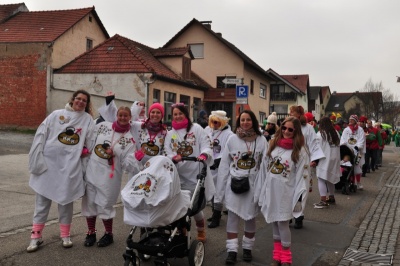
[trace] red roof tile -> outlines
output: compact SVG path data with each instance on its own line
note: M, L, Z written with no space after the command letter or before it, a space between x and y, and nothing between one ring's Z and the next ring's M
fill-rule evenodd
M307 89L309 85L309 75L307 74L301 74L299 75L279 75L283 78L296 87L300 89L303 93L307 94Z
M187 47L180 47L178 48L161 48L154 50L153 55L156 57L169 57L178 56L182 56L189 52L191 48Z
M18 4L14 4L0 5L0 21L1 23L4 19L5 20L17 12L23 10L28 11L24 3L20 3Z
M192 81L185 80L162 63L155 56L170 54L171 49L163 49L165 48L154 49L119 35L115 35L90 51L83 54L71 62L54 72L56 73L153 73L158 76L177 81L187 82L195 86L211 87L202 80L196 74L192 75ZM185 48L175 50L182 53Z
M7 42L11 43L20 42L51 42L55 40L92 11L106 35L108 38L108 34L105 30L95 11L95 7L91 7L87 8L69 10L47 11L24 12L20 12L0 25L0 42Z

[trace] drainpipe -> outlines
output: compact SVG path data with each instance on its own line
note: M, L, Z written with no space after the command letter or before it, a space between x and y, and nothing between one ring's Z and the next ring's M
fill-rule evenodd
M152 72L150 77L143 77L142 81L143 81L146 87L145 97L146 105L146 114L148 113L149 103L150 103L149 98L149 85L155 82L156 80L157 79L155 74L153 73Z

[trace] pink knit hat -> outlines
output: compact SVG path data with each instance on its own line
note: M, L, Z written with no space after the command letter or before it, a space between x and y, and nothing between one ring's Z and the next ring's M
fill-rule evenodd
M150 114L153 109L158 109L161 113L163 118L164 116L164 107L159 103L155 103L151 105L149 109L148 114L150 117Z

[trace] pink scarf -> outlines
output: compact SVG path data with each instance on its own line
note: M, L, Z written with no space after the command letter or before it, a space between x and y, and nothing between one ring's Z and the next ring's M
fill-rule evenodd
M187 127L188 123L188 119L186 117L184 120L180 122L172 121L172 128L176 130L182 129Z
M114 121L112 125L112 129L115 131L119 133L123 133L128 131L130 130L130 126L129 122L127 125L121 125L117 122L119 121Z
M293 139L287 139L283 138L279 140L278 139L277 146L278 146L285 149L293 149Z

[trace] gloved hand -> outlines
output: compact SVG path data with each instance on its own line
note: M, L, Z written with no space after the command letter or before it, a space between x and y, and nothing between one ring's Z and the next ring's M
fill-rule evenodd
M207 160L208 157L207 154L201 153L203 154L199 154L201 155L197 157L199 159L197 160L202 160L203 161Z
M141 161L145 155L143 151L141 150L139 150L135 152L135 158L139 161Z
M301 212L302 208L302 202L300 202L298 201L295 206L293 210L295 212Z

